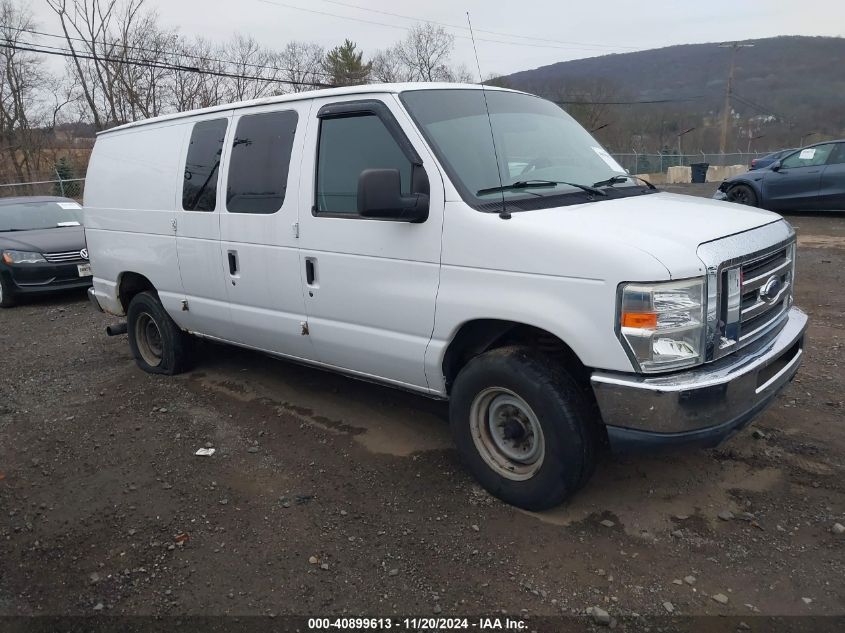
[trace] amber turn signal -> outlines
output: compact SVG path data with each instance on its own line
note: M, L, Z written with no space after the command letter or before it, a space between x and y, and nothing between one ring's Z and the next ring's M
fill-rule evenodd
M657 313L622 312L622 326L627 328L650 329L656 329L657 325Z

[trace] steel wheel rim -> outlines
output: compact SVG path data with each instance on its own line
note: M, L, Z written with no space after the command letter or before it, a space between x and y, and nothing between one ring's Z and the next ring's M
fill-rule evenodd
M163 346L161 333L157 324L151 315L145 312L139 315L135 323L135 338L140 355L147 364L152 367L158 366L162 362Z
M501 387L492 387L482 391L474 398L470 412L470 423L472 438L478 452L487 465L499 475L508 479L520 481L529 479L535 475L542 465L545 453L545 441L542 428L536 415L528 404L518 395L512 391Z

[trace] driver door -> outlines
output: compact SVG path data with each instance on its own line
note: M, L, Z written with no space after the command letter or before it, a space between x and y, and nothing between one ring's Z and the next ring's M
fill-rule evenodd
M822 173L818 205L820 209L839 210L845 209L845 142L835 144L836 148L832 152Z
M821 176L828 158L834 148L834 144L824 144L798 150L780 161L780 168L776 170L767 170L764 177L764 195L767 209L776 210L813 209L818 207Z
M374 377L410 388L428 390L424 364L426 350L434 326L435 304L440 274L441 237L445 196L438 169L411 122L392 95L362 96L355 100L317 98L308 123L300 190L300 253L309 331L319 362L362 376ZM361 171L375 168L394 168L400 170L403 193L430 192L429 216L424 222L416 223L362 217L358 212L357 189Z

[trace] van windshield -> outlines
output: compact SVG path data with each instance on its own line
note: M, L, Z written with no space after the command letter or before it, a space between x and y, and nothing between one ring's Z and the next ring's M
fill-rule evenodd
M626 172L587 131L557 105L541 98L521 93L487 89L486 98L490 113L488 122L484 91L469 89L405 91L401 99L465 201L479 210L494 211L502 208L502 198L516 210L544 208L620 197L625 194L639 195L645 191L636 181L624 177ZM596 183L604 183L602 190L612 195L595 196L588 190Z

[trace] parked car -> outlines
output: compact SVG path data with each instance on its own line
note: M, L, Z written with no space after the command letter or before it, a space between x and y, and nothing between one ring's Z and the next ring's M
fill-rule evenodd
M82 222L82 207L76 202L66 197L31 197L0 198L0 307L12 307L17 299L24 296L91 286L92 279Z
M762 169L768 167L778 160L782 158L786 155L796 150L792 148L771 153L751 160L750 166L750 170Z
M126 315L130 349L141 369L171 375L189 366L191 336L230 343L450 401L450 422L456 444L469 470L493 495L529 510L554 506L585 484L605 443L616 451L715 445L749 423L793 377L801 360L807 316L792 305L795 233L778 214L663 192L628 175L583 128L554 103L521 92L456 84L399 84L359 86L295 94L165 116L100 132L92 152L85 189L86 228L94 273L91 301L109 314Z
M813 210L845 210L845 140L820 143L796 150L775 162L768 169L756 170L729 178L720 184L713 198L776 211Z

